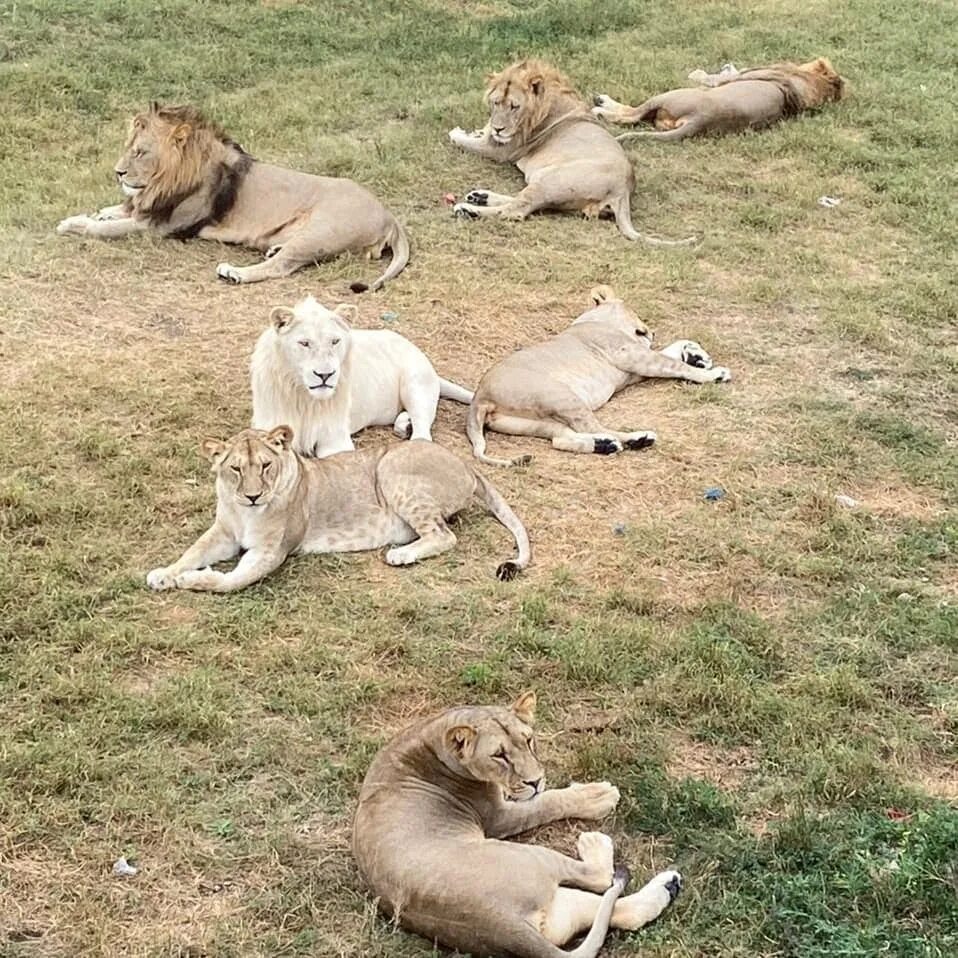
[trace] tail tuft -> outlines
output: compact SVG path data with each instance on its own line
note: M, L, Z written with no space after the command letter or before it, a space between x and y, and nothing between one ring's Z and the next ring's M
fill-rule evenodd
M630 870L625 866L621 864L615 867L613 878L613 884L616 885L623 890L627 887L631 878Z
M366 292L369 290L368 284L360 282L352 282L349 288L353 293L358 294Z
M496 571L496 578L500 581L510 581L516 578L519 574L521 570L520 566L515 562L511 560L507 560L499 565Z

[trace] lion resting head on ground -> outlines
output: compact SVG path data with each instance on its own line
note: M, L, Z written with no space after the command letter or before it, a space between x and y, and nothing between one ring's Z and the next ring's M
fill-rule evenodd
M713 75L698 71L689 78L700 78L708 89L686 88L673 90L653 97L636 107L627 106L605 95L595 96L594 114L615 123L628 124L651 123L656 131L622 134L618 140L645 137L665 141L674 141L709 133L721 134L768 126L781 120L844 98L847 84L826 58L821 57L801 65L786 63Z

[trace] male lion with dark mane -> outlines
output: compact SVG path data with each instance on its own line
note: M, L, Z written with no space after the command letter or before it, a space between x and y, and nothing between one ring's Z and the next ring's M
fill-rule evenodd
M846 83L825 57L800 65L786 63L717 75L702 74L709 89L683 88L657 95L636 107L624 105L605 95L596 95L593 114L618 124L652 123L656 130L623 134L618 137L620 141L642 137L663 141L678 141L695 135L735 133L751 128L760 128L844 97Z
M409 243L402 227L368 190L348 179L312 175L258 162L192 106L161 106L154 102L148 111L134 117L126 149L114 171L126 199L123 204L103 209L93 216L80 215L61 220L56 232L114 240L149 228L176 239L200 238L251 247L265 253L265 261L248 267L219 263L216 275L235 283L249 283L286 276L305 266L351 251L379 258L388 246L394 255L386 272L371 284L353 283L353 292L377 289L400 273L409 260Z
M610 211L620 232L627 238L664 246L687 245L695 240L667 241L646 236L633 228L629 202L635 183L634 169L618 142L592 117L586 104L556 68L537 60L522 60L490 76L486 97L490 110L490 119L484 129L469 133L458 127L449 132L450 140L467 151L504 163L514 163L525 176L527 186L514 196L474 188L452 209L456 215L476 218L490 216L520 220L539 210L578 211L591 218Z

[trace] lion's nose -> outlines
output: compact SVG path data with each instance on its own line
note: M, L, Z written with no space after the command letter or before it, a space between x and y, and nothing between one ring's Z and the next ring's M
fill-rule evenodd
M541 776L535 780L529 781L524 781L525 785L531 788L536 792L538 792L542 781L542 777Z
M261 492L260 494L246 494L246 496L249 501L251 505L255 505L261 496Z
M118 179L122 179L126 175L127 171L126 169L122 169L116 168L115 173Z
M335 375L335 372L321 373L314 370L314 374L321 382L321 384L326 385L331 377Z
M493 128L495 132L495 133L500 134L504 131L504 127L500 126L497 126Z

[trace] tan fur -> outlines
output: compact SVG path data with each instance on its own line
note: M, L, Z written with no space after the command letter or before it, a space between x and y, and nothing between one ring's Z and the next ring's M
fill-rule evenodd
M826 58L799 65L785 63L707 78L710 89L681 88L655 96L636 108L624 105L605 95L596 96L593 114L618 124L652 123L657 132L622 134L618 140L643 137L674 142L695 135L732 133L770 125L790 116L842 99L846 91L846 84Z
M194 107L156 105L133 118L125 152L114 170L127 200L122 206L106 208L94 216L79 215L61 221L56 231L106 239L122 238L140 230L153 229L166 236L183 239L195 237L250 247L266 254L266 261L246 268L220 263L216 275L232 282L247 283L285 276L303 267L348 251L380 257L387 246L394 252L390 267L369 287L375 290L402 271L409 257L408 238L400 225L370 192L351 180L317 176L256 162ZM365 290L365 284L356 283L353 291Z
M533 738L535 695L527 691L510 707L454 707L400 732L375 758L362 785L353 831L353 851L361 873L383 911L405 927L443 945L474 955L511 955L528 958L595 958L609 927L635 929L657 917L679 890L682 878L675 872L663 872L637 893L616 901L628 880L625 869L614 870L612 840L596 831L580 834L577 860L542 846L502 841L508 837L562 818L598 819L612 812L620 792L608 782L573 784L563 789L547 789ZM586 941L569 953L558 946L586 931Z
M594 414L614 393L644 378L676 378L698 383L730 380L731 375L725 367L697 368L651 348L652 334L609 286L599 286L592 291L593 308L578 317L568 329L549 340L514 352L487 371L478 385L467 416L467 432L477 458L486 463L508 466L528 463L529 455L512 460L495 459L485 455L485 427L501 433L549 438L555 448L576 453L615 453L627 449L641 449L655 441L654 431L614 431L601 426Z
M612 136L594 121L586 105L569 83L554 67L537 60L522 60L491 76L486 95L491 119L483 129L470 134L458 127L449 132L450 140L467 151L504 163L514 163L525 176L527 186L513 197L476 188L452 208L456 215L474 217L492 216L520 220L541 209L577 211L592 218L605 211L611 212L621 233L631 240L641 240L657 245L685 245L695 239L674 242L651 238L637 232L631 223L630 200L635 181L632 165Z
M285 424L268 431L245 429L227 442L206 439L202 447L216 474L217 506L215 524L172 565L150 571L146 583L156 591L175 588L227 592L245 587L277 569L289 555L300 553L362 551L393 545L384 558L390 565L406 565L452 549L457 538L445 522L476 498L512 533L518 548L517 559L503 562L496 571L499 579L510 579L527 566L532 554L524 527L495 488L455 455L434 443L423 440L335 455L323 460L304 459L292 449L293 431ZM243 550L242 558L231 572L216 571L208 567L234 558Z

